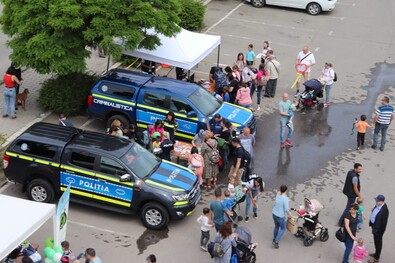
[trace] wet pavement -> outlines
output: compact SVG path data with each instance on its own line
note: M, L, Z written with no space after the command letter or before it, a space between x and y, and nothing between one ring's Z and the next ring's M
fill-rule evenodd
M361 88L368 90L367 98L359 104L345 103L336 103L320 111L315 108L309 109L304 113L296 112L294 122L295 129L293 138L294 148L280 149L279 128L279 115L275 113L259 117L258 127L257 142L255 149L255 159L254 172L262 176L268 188L276 188L283 183L292 186L322 174L321 168L338 155L348 151L356 151L356 135L357 131L351 132L355 118L359 118L361 114L367 114L368 122L372 123L376 103L379 95L384 93L395 84L395 65L382 63L371 70L371 75L366 77L370 79L369 85ZM368 130L365 140L365 147L371 147L372 131ZM333 89L337 88L335 83Z

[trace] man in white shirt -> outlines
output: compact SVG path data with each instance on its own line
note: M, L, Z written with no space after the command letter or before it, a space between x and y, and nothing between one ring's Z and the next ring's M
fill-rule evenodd
M302 64L307 66L307 70L305 72L303 76L304 82L310 79L310 76L311 68L316 62L315 63L315 58L313 53L309 51L309 47L308 46L304 46L302 50L299 53L296 60L295 66L299 64ZM297 89L297 93L299 93L299 92L301 77L298 82L296 84Z

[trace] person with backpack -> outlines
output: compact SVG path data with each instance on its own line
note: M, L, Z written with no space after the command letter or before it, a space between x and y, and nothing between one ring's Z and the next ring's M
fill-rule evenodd
M201 147L201 154L203 155L204 159L204 171L203 173L206 179L207 185L207 189L211 189L211 184L212 184L216 185L217 177L219 170L219 161L220 157L218 149L218 142L213 138L214 134L210 131L205 131L204 134L204 142Z
M190 165L193 169L194 174L197 176L199 185L202 187L203 179L204 159L202 155L199 152L197 147L193 146L191 149L191 152L188 158L188 165Z
M222 256L214 256L214 262L217 263L229 263L231 258L232 252L232 247L236 248L237 244L235 240L236 234L232 234L232 226L230 222L225 222L227 223L224 223L221 229L217 234L215 238L215 243L220 244L221 248L221 249L218 250L221 252Z
M319 79L324 81L325 83L325 100L324 107L328 107L331 103L331 101L330 92L334 82L335 77L335 73L332 67L332 64L328 62L326 62L320 76L319 75Z
M247 154L249 157L249 155L246 151L241 145L240 139L238 138L232 138L231 142L233 147L234 147L235 157L236 157L228 175L228 178L235 178L235 186L240 185L242 180L242 176L246 167L248 167L249 161L251 160L247 160Z
M249 217L251 204L252 202L253 208L253 216L256 220L258 217L258 213L257 215L258 209L258 201L259 197L263 194L264 190L264 183L261 177L257 177L250 180L249 180L245 186L246 190L246 197L245 218L245 222L249 222Z

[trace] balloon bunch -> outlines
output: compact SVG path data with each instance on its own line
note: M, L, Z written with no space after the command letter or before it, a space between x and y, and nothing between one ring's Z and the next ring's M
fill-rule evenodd
M45 246L44 251L45 258L44 262L47 263L60 263L63 252L62 248L60 245L56 246L54 246L54 239L52 238L47 238L45 242Z

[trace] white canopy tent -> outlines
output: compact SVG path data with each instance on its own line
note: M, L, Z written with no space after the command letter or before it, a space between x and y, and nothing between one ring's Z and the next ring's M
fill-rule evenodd
M56 205L30 201L5 195L0 195L0 209L1 213L0 236L0 260L4 259L8 254L31 235L44 224L47 220L55 215L56 211Z
M179 33L173 37L167 37L162 34L157 34L161 42L161 46L158 46L155 50L139 49L133 51L123 50L123 54L156 62L190 70L221 44L221 36L210 35L192 32L184 29L182 29ZM124 41L117 39L116 43L124 46ZM148 34L154 34L155 30L148 30ZM218 58L219 56L219 49L218 51Z

